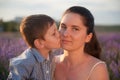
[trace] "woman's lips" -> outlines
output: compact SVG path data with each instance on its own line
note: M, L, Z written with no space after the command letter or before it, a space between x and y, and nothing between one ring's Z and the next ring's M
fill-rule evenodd
M62 43L66 44L71 42L72 41L66 40L62 40Z

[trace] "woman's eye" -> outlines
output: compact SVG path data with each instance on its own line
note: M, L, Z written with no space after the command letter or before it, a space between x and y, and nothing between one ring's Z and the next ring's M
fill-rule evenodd
M77 28L73 28L74 31L78 31L80 29Z
M67 27L63 26L60 26L62 27L60 28L65 30Z

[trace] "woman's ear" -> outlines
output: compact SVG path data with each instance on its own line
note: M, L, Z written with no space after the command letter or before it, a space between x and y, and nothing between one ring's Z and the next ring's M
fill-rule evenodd
M37 38L34 42L35 47L39 49L39 48L43 48L44 46L44 44L43 40L38 39Z
M93 33L90 33L87 35L86 42L90 42L91 39L93 35Z

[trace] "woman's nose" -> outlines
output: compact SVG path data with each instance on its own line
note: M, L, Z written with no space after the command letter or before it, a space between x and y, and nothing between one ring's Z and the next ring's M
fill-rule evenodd
M66 30L63 32L63 36L67 37L68 35L69 37L69 32L70 31Z

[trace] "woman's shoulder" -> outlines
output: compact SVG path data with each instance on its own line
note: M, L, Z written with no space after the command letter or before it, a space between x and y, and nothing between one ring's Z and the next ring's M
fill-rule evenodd
M89 78L97 78L95 79L99 78L99 80L102 78L104 78L101 80L108 80L108 73L106 63L103 61L94 57L91 57L91 61L93 64L92 63L90 71L88 77Z
M105 65L105 62L95 57L91 56L89 56L90 58L90 62L92 62L94 64L99 64L104 63Z
M91 68L90 73L91 73L96 69L100 69L98 68L104 67L105 68L106 67L106 63L103 61L94 57L91 57L90 63L88 64L91 64Z
M103 61L99 59L92 56L90 56L89 65L91 65L91 68L90 73L94 71L94 69L98 69L102 67L105 68L106 68L106 63Z

